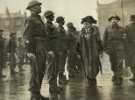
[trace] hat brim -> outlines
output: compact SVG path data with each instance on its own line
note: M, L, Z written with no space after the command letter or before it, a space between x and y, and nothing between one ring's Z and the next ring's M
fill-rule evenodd
M81 23L82 25L85 21L86 22L94 24L97 24L97 20L86 20L82 19Z
M110 21L114 18L119 21L122 20L118 17L111 17L107 20Z
M31 6L29 6L25 9L29 9L37 5L39 5L39 6L43 4L41 3L36 4Z

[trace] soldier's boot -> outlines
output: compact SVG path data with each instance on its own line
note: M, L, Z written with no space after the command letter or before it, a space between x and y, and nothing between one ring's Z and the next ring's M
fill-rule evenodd
M112 78L112 82L116 81L117 77L116 79L116 76L113 76Z
M31 99L32 100L48 100L50 99L39 94L34 94L36 93L33 94L32 92Z
M3 75L2 70L1 68L0 70L0 78L3 78L7 76Z
M53 79L49 81L49 92L54 94L54 93L58 94L62 94L61 93L63 90L63 88L59 87L58 88L57 81L55 78L53 81Z
M114 82L114 85L119 86L121 86L123 83L123 78L121 77L117 78L116 79Z
M62 72L60 72L58 76L59 76L59 81L58 79L59 85L63 85L67 84L66 76L62 74L64 73Z
M10 72L11 72L11 75L13 75L17 73L16 71L12 69Z
M7 76L5 75L3 75L1 71L0 74L0 78L3 78Z
M55 85L50 85L49 88L49 92L52 94L61 94L63 92L63 88L59 87Z
M18 68L19 66L19 71L22 72L26 70L23 69L23 65L19 65Z
M94 79L87 78L88 80L88 84L90 88L92 87L96 87L97 86L97 82L96 78Z
M130 80L130 81L135 82L135 74L133 74L133 76Z

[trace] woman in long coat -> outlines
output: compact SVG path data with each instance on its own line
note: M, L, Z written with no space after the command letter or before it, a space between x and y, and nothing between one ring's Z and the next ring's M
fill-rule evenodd
M97 27L94 25L92 25L96 23L96 20L91 16L87 16L83 18L81 23L83 24L83 27L81 31L80 42L81 54L84 67L85 71L85 74L87 78L89 86L96 86L97 83L96 78L96 77L99 72L101 68L100 59L99 60L99 55L102 49L101 41L100 39L100 35L98 27Z

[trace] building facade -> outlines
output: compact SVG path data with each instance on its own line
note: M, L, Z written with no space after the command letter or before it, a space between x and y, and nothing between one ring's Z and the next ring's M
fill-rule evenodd
M19 13L21 12L9 13L9 11L8 11L4 14L0 14L0 29L3 29L5 34L6 36L6 34L10 34L12 32L16 32L19 37L20 34L21 36L24 30L24 24L26 17L26 15L24 14Z

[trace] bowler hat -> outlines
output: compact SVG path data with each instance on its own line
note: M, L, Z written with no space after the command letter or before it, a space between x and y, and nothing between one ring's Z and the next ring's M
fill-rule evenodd
M91 16L87 16L83 18L82 19L81 24L83 24L85 22L96 24L98 22Z

